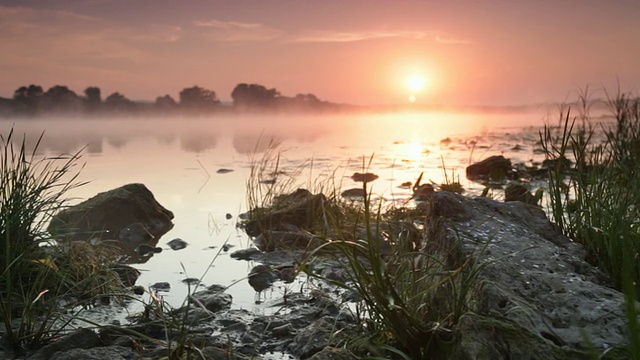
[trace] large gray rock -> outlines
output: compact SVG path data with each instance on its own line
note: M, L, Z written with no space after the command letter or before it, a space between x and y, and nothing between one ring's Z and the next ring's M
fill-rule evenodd
M78 241L91 239L110 240L116 240L127 248L133 249L142 243L157 243L158 238L172 228L173 213L158 203L151 192L142 184L133 183L101 193L81 203L63 210L56 214L52 219L48 229L53 236L62 240L69 240Z
M485 264L479 277L480 287L476 311L495 320L504 320L505 324L488 326L484 318L469 317L461 322L462 354L460 358L488 358L481 354L503 354L499 358L537 358L536 347L544 346L546 354L562 354L551 358L573 357L568 353L556 351L560 349L579 350L596 349L602 351L611 346L626 343L628 338L623 294L609 287L610 283L605 275L585 261L585 252L582 246L563 236L557 227L549 222L540 208L519 202L502 203L485 198L469 198L446 192L437 192L430 206L431 210L424 250L446 254L451 268L458 268L470 255L475 265ZM520 344L515 341L495 341L476 335L477 341L464 336L488 328L502 328L510 324L520 332L531 334Z

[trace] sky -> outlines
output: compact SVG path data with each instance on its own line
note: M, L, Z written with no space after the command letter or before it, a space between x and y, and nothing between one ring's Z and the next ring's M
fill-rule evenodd
M518 105L561 101L588 87L596 92L602 89L638 93L640 82L640 0L531 0L415 0L90 0L0 0L0 97L11 97L18 86L40 84L45 90L54 85L65 85L80 94L89 86L101 87L103 98L116 91L133 100L151 100L167 94L177 99L181 89L197 85L215 91L221 101L231 101L230 93L238 83L255 83L279 90L284 95L293 96L299 93L312 93L322 100L361 105L403 104L410 102L433 105Z

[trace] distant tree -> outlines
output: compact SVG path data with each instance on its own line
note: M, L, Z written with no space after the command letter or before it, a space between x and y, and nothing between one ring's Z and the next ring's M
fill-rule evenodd
M241 109L262 108L262 109L272 107L276 105L276 99L280 94L275 88L270 89L258 84L251 84L241 83L235 87L231 94L233 101L234 107Z
M84 91L85 97L83 101L85 111L90 112L94 112L101 108L102 103L101 92L100 88L96 87L87 87Z
M39 107L44 93L42 87L38 85L31 84L27 87L23 86L17 89L14 93L13 98L17 106L16 110L20 113L35 114Z
M78 109L80 104L80 99L76 93L71 90L66 86L56 85L47 90L43 97L46 110L63 111L67 112L69 111L73 111Z
M178 105L176 101L169 95L164 95L166 96L160 96L156 98L155 103L155 107L158 109L164 110L169 109L174 109L178 107Z
M186 88L181 91L179 95L180 99L180 106L185 108L196 109L210 109L215 107L220 104L220 101L218 100L215 92L198 86L195 86L190 88Z
M135 103L128 99L123 95L117 92L114 92L108 96L105 100L104 105L106 109L110 111L121 112L130 111L135 109Z
M314 94L308 93L310 94L298 94L295 96L295 100L299 103L310 105L315 105L321 103L321 102Z

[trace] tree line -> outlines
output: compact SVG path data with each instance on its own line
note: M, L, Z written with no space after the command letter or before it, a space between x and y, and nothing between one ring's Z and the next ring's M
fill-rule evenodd
M9 116L36 116L40 115L77 113L82 114L103 114L186 113L241 112L307 111L337 111L346 109L346 106L319 100L314 94L298 94L293 97L284 96L274 88L269 89L263 85L240 83L231 92L232 104L228 105L222 104L214 91L196 85L180 91L178 101L169 95L159 96L152 102L132 101L119 92L114 92L103 99L101 88L92 86L87 87L81 96L64 85L55 85L46 91L39 85L22 86L15 90L12 98L0 98L0 115Z

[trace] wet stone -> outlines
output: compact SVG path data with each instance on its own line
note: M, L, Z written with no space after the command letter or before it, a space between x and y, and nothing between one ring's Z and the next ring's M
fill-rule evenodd
M185 278L187 279L183 279L181 282L186 284L189 285L196 285L200 284L200 279L196 278Z
M242 249L235 251L234 252L230 254L230 257L240 260L255 260L259 258L262 254L263 253L259 250L255 248L248 248L246 249Z
M172 250L180 250L186 248L188 244L187 243L187 242L179 238L177 238L168 242L167 245L169 245Z
M166 282L158 282L150 286L151 289L157 291L161 291L166 292L170 291L171 287L170 283Z
M158 253L162 252L162 248L161 247L157 247L151 246L147 244L141 244L135 249L134 250L138 255L143 256L148 255L146 254Z
M205 290L197 292L192 295L192 301L197 302L203 305L208 311L216 312L230 308L232 301L232 297L229 293L225 293L221 290L219 285L213 285Z

